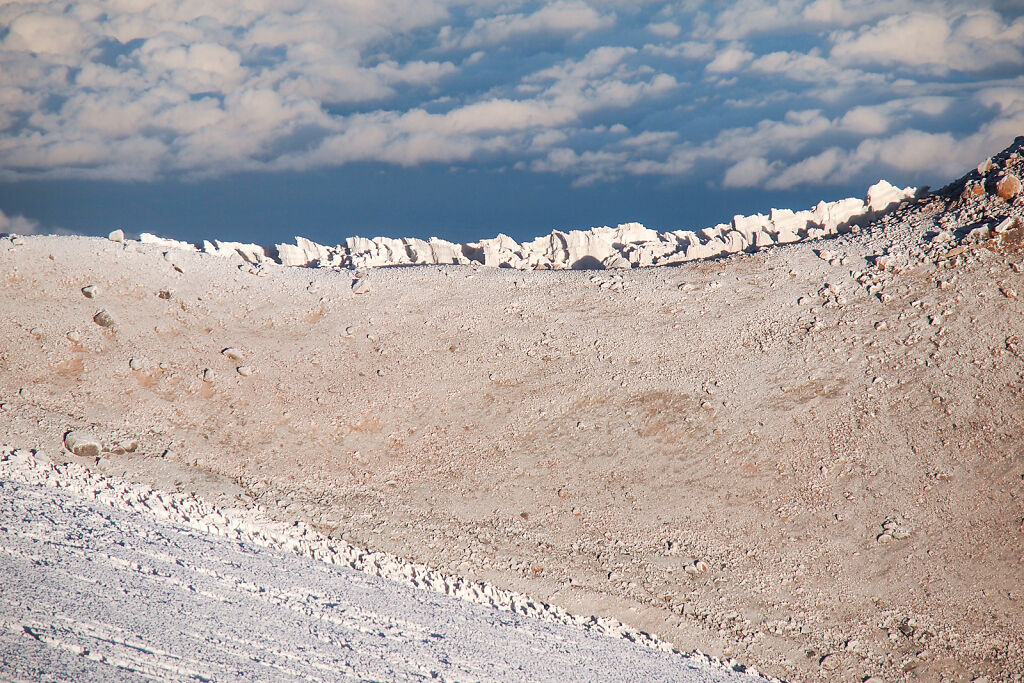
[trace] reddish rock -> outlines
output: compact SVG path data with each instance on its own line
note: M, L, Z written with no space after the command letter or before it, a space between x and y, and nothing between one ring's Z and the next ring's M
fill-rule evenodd
M981 182L969 181L965 185L961 195L962 200L970 200L984 193L984 187Z
M1007 174L1000 179L996 184L996 191L998 195L1005 200L1009 200L1021 192L1021 182L1017 176L1013 174Z

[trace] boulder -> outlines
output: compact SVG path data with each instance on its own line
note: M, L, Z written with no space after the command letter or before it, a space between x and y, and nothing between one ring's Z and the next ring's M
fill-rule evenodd
M1020 179L1012 173L1008 173L997 181L995 189L998 196L1005 200L1010 200L1021 192L1022 185Z
M85 433L74 431L69 431L64 438L64 443L67 450L75 455L85 457L96 457L100 455L102 448L100 441Z

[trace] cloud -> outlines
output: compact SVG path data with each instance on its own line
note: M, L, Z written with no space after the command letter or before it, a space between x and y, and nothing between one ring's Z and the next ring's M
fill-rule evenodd
M7 35L3 42L5 49L15 50L44 55L61 63L67 63L66 59L77 56L91 42L80 23L67 16L33 12L28 12L17 17L9 24Z
M809 31L825 31L871 23L879 18L907 11L917 7L934 11L939 9L925 0L736 0L714 15L701 17L695 24L694 34L702 39L711 37L721 40L739 40L766 34L791 34Z
M876 135L888 131L892 124L891 118L885 109L880 107L858 106L850 110L840 119L839 126L844 129L863 135Z
M578 0L560 0L551 4L546 4L531 14L512 13L477 19L470 28L456 39L450 27L443 35L442 43L452 47L471 48L502 44L528 36L539 35L577 37L593 32L610 28L615 24L615 14L601 14L585 3Z
M772 176L765 185L768 189L789 189L796 186L812 183L821 184L828 184L837 170L842 166L845 156L842 149L832 147L791 165L784 170Z
M678 87L675 79L665 74L631 67L624 62L637 53L636 49L603 47L590 51L577 60L567 60L523 77L521 85L528 97L494 97L456 106L443 113L433 113L421 108L400 112L378 112L354 115L336 123L341 131L324 139L317 148L308 152L290 155L282 163L289 168L305 168L322 164L374 159L407 166L428 162L458 162L515 150L544 151L548 158L535 164L534 170L559 171L568 169L574 164L590 165L623 154L579 153L570 154L549 148L568 139L569 135L558 130L575 126L584 117L595 112L627 108L649 98L656 98ZM594 172L588 165L582 174L594 178Z
M0 233L27 235L36 234L42 231L41 226L38 222L20 215L16 215L8 216L0 209Z
M665 22L657 22L648 24L646 28L649 32L656 36L663 38L676 38L682 31L681 27L673 22L667 21Z
M713 42L684 41L671 46L649 45L644 45L644 51L656 56L690 60L708 60L714 56L716 48Z
M755 57L754 53L745 49L740 45L733 45L717 53L714 58L706 67L706 71L713 73L727 73L736 71L745 66Z
M705 179L731 187L769 187L850 182L889 171L899 178L932 178L999 148L1024 130L1024 20L995 0L742 0L731 3L626 3L619 0L286 0L282 1L108 0L101 5L40 0L29 3L0 3L0 25L8 27L0 42L0 179L86 178L132 180L209 177L241 171L304 170L366 160L408 166L432 163L508 167L570 175L585 184L631 175L654 175L681 181Z
M831 57L841 64L873 64L885 66L928 67L939 70L982 71L1002 65L1021 65L1024 61L1024 17L1007 24L997 12L990 10L975 10L946 16L929 12L916 12L888 17L877 24L854 31L839 32L833 38Z
M246 75L241 66L241 55L219 44L206 42L181 45L162 39L155 38L146 41L137 53L141 67L150 72L153 81L168 81L190 93L215 92L226 93L240 84Z
M772 174L773 166L765 159L761 157L747 157L730 167L725 173L722 184L725 187L757 187Z

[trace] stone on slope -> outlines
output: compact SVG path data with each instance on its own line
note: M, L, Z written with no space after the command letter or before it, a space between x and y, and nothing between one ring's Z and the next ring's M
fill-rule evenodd
M102 327L109 328L114 326L115 322L112 316L104 309L96 313L93 317L93 321L98 325Z
M1015 175L1011 173L999 179L996 184L996 194L1005 200L1010 200L1021 192L1022 187L1020 179Z
M98 457L102 449L101 443L93 437L83 432L71 431L64 436L64 444L68 451L78 456L87 457Z

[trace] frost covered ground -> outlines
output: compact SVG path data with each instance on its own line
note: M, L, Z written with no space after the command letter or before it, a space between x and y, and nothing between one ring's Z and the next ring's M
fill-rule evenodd
M298 268L222 250L67 237L0 239L0 313L9 330L0 354L0 411L6 443L149 488L192 495L223 508L252 508L289 526L299 521L323 537L410 560L471 586L480 582L574 614L612 619L685 651L698 650L789 680L1019 680L1024 667L1024 331L1024 208L1019 181L1024 169L1022 140L949 186L820 233L760 242L782 219L744 235L746 221L736 220L715 239L743 249L664 267L585 271L568 269L584 258L569 251L609 234L550 236L535 267L567 270L490 269L479 263L353 270L318 259ZM643 240L611 246L632 266L677 238L626 232Z
M697 658L683 658L642 635L607 620L568 625L571 616L488 587L464 586L381 554L361 553L342 542L329 543L310 534L268 523L247 510L219 511L186 496L158 492L96 476L75 465L57 466L28 452L0 453L0 676L6 680L342 680L438 680L553 681L582 680L736 682L760 680ZM503 603L504 611L455 597L462 592L478 603Z

